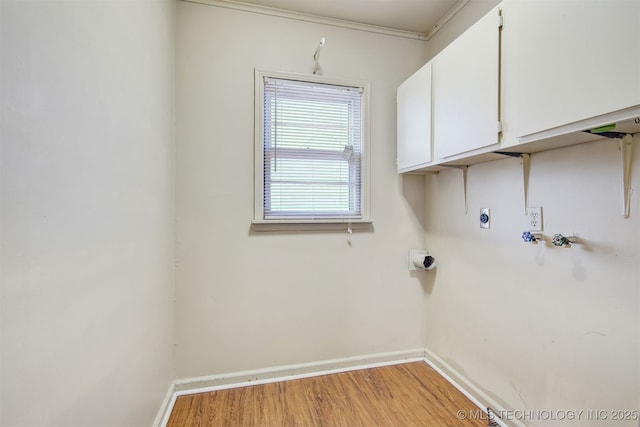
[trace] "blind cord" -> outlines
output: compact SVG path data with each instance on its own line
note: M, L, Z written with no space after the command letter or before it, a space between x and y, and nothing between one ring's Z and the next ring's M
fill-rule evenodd
M352 241L351 239L352 235L351 212L352 210L350 205L348 211L347 235L347 242L349 246L352 246ZM349 164L351 163L353 154L353 144L349 144L344 147L343 155L346 159Z

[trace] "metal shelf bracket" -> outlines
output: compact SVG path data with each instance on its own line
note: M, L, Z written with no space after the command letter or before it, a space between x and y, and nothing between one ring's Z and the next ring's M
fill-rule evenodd
M528 198L529 184L530 172L531 154L523 153L519 156L521 157L523 174L523 183L524 205L524 215L527 216L528 214Z
M463 194L464 200L465 214L469 213L468 212L467 188L467 175L469 166L463 165L444 165L444 166L452 168L461 170L462 172L463 186Z
M623 218L629 218L630 214L630 204L632 188L631 187L632 160L634 139L640 139L640 134L625 134L619 141L622 165L622 198Z

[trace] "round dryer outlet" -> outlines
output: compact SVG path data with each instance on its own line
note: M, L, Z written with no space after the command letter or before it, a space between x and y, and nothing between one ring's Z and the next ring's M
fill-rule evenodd
M481 208L480 211L480 218L479 216L480 222L480 228L484 228L486 229L490 228L490 209L488 208Z

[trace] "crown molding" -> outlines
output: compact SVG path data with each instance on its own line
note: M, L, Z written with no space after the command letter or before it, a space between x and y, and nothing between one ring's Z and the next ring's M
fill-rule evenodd
M194 3L212 6L277 17L338 27L361 31L417 40L423 41L427 41L428 38L426 34L401 30L385 27L332 18L325 17L280 9L256 5L230 0L179 0L189 3Z

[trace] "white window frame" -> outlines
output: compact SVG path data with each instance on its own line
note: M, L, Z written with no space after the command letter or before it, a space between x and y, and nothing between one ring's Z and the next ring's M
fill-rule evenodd
M370 175L369 110L369 103L370 83L361 81L344 80L313 75L304 75L258 69L256 69L254 86L255 90L254 147L254 216L252 224L260 229L290 229L291 224L300 227L314 229L319 226L324 229L343 229L345 224L357 226L361 224L369 224L373 223L370 213ZM362 111L361 120L362 129L361 180L361 213L360 217L346 218L309 217L301 218L265 219L263 202L264 190L264 94L265 81L267 78L285 79L342 86L357 87L362 89L361 107Z

